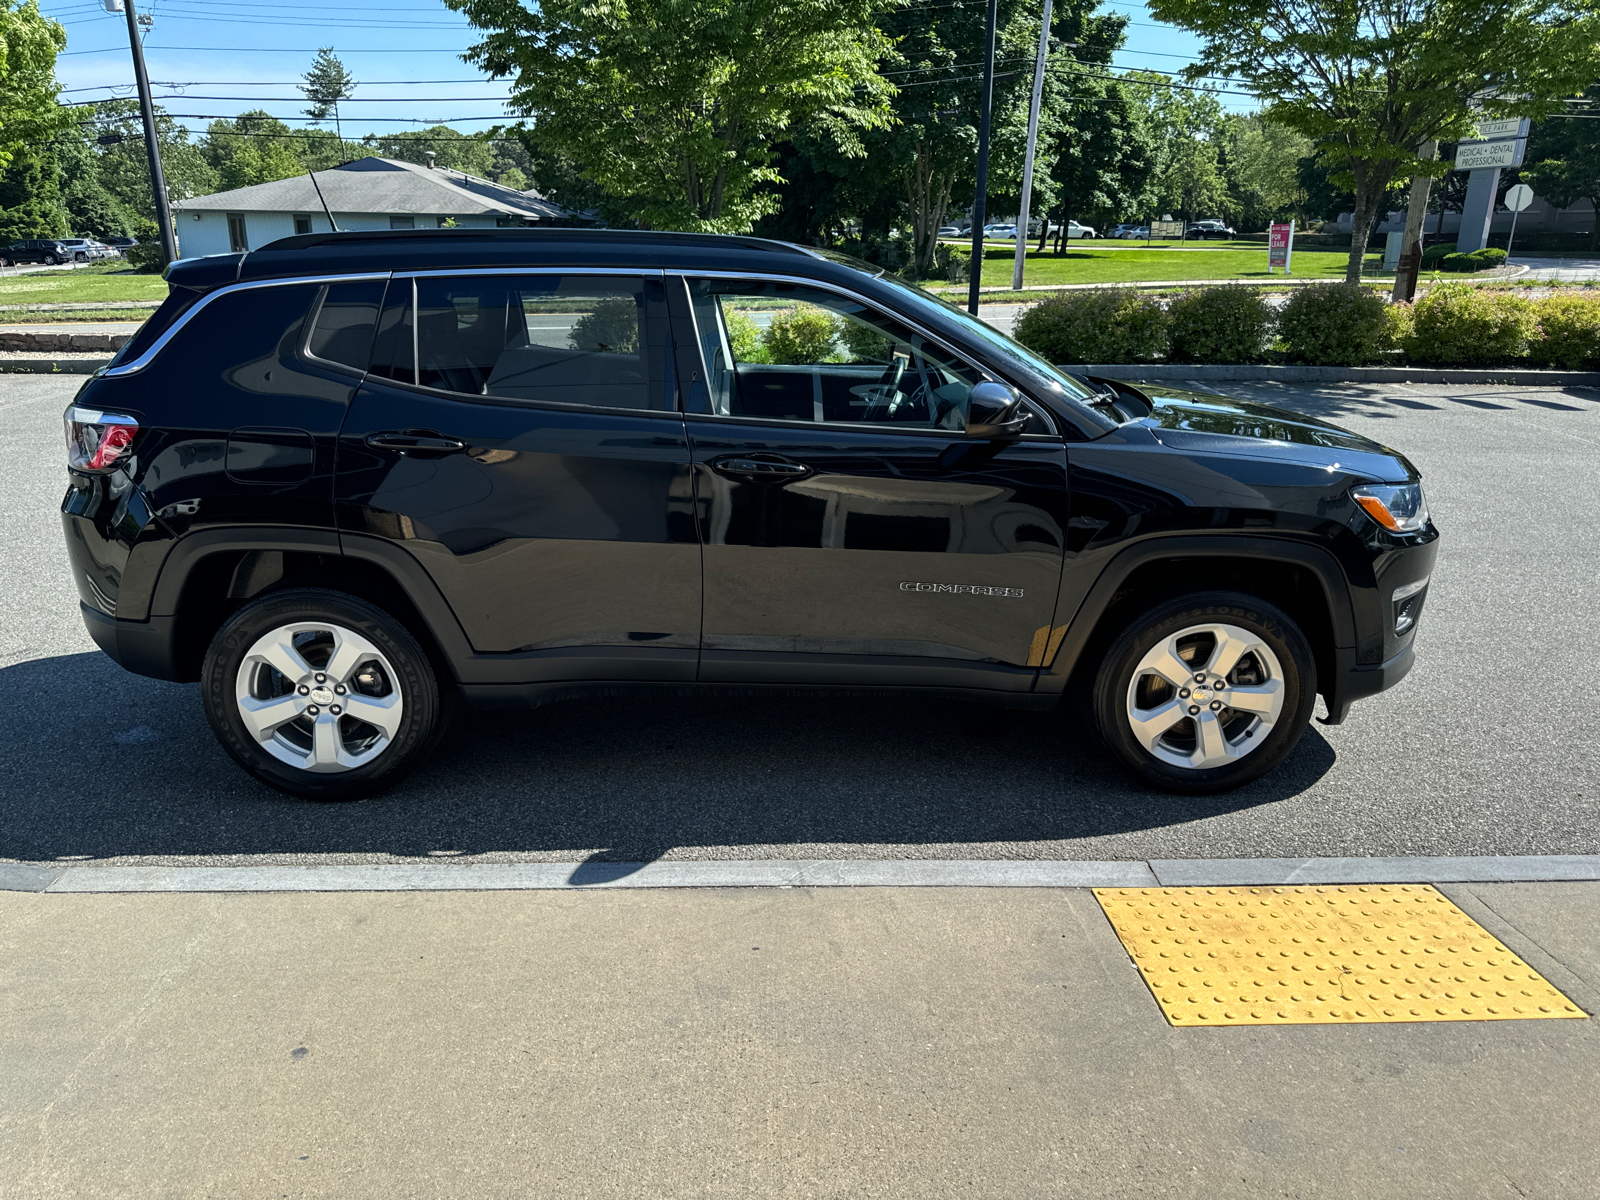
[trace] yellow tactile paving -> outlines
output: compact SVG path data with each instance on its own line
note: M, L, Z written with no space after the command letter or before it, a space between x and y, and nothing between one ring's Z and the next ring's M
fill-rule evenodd
M1427 885L1093 889L1094 893L1169 1021L1176 1026L1580 1018L1588 1015L1435 889Z

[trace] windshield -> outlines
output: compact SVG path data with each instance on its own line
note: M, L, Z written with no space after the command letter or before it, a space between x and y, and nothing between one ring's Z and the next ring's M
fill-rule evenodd
M1043 387L1060 398L1083 401L1092 399L1091 393L1075 380L1059 371L1055 366L985 322L906 281L861 260L829 250L805 248L810 253L867 273L895 287L913 310L936 313L945 318L953 320L1013 365L1036 378Z

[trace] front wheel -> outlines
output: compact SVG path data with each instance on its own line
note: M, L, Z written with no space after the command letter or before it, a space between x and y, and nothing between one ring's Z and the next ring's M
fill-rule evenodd
M42 261L46 265L57 265L60 260L53 254L45 254Z
M202 670L203 702L207 718L223 747L252 776L280 790L311 799L343 801L372 794L394 785L432 749L444 730L444 699L427 656L404 626L383 611L350 595L318 589L292 589L269 594L241 608L219 631L208 650Z
M1278 765L1296 745L1312 714L1317 689L1314 660L1304 634L1284 612L1256 598L1237 593L1211 592L1188 596L1155 607L1133 622L1114 642L1100 665L1094 688L1094 716L1101 737L1116 758L1133 773L1165 789L1199 794L1227 790L1259 777Z

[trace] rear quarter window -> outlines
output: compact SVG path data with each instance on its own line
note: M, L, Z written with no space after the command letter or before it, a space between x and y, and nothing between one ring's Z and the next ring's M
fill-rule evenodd
M233 379L256 368L269 369L270 361L295 358L308 314L323 289L318 283L246 288L220 295L194 312L157 356L155 368L181 370L187 380L224 376Z
M204 294L189 288L173 287L162 303L113 357L111 361L112 366L122 365L134 361L145 353L164 332L174 323L181 314L193 306Z

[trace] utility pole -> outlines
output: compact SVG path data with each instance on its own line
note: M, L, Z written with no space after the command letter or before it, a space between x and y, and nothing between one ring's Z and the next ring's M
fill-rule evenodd
M135 0L108 0L107 9L117 11L110 6L114 3L125 13L140 104L157 221L159 230L164 263L170 263L178 257L170 209L161 161L151 92L138 31Z
M1421 243L1431 185L1431 175L1415 175L1412 180L1405 231L1391 299L1395 302L1409 302L1414 296L1420 267ZM1430 139L1419 148L1418 158L1428 161L1434 160L1437 153L1437 142Z
M973 214L973 247L970 267L969 312L976 317L979 306L979 293L983 260L983 224L985 217L993 88L998 0L988 0L984 65L982 89L976 192Z
M1044 73L1049 46L1052 0L1043 0L1041 34L1037 53L1027 128L1027 136L1014 261L1012 288L1020 291L1023 287L1025 258L1028 239L1029 212L1039 113L1041 104ZM1048 212L1044 220L1048 236Z

